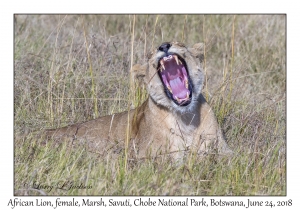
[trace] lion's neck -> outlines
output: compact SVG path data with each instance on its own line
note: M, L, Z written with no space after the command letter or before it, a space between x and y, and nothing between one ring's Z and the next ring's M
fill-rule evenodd
M151 123L155 124L160 122L165 123L170 127L172 127L175 123L181 127L191 128L191 129L199 126L200 122L200 103L196 105L194 105L194 109L191 110L189 109L185 112L173 110L158 105L150 99L148 99L148 107L150 112L148 113L154 116L150 118L155 122Z

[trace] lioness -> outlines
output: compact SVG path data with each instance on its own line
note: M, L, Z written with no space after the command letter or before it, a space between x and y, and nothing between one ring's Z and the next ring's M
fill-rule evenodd
M165 42L160 45L156 51L151 53L148 62L144 65L135 65L132 70L135 78L145 85L149 94L149 98L138 108L120 113L102 117L87 122L79 123L65 127L46 131L46 135L57 140L69 139L73 142L84 142L88 144L90 148L96 151L103 156L109 154L116 155L126 148L131 158L140 158L155 157L163 155L167 155L176 160L181 159L186 155L188 151L192 151L196 154L203 154L212 148L221 153L226 153L230 151L227 146L213 112L211 108L207 103L201 93L203 84L204 76L202 72L203 50L203 44L199 43L189 48L178 42Z

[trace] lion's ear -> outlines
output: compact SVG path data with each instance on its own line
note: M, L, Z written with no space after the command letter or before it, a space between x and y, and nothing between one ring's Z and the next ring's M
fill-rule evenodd
M189 49L189 50L192 54L194 56L200 59L201 63L203 61L204 57L205 44L203 43L197 43L195 44L194 44L192 48Z
M145 84L145 80L146 72L147 65L143 65L137 64L133 66L131 70L132 77L134 82L139 84L140 86L144 84Z

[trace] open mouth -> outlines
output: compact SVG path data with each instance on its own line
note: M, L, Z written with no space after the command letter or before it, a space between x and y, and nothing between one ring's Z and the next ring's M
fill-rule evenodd
M188 70L184 60L179 56L175 54L170 54L164 57L159 60L158 69L159 74L168 96L170 98L179 106L184 106L188 105L191 101L192 93L192 88L191 83L189 77Z

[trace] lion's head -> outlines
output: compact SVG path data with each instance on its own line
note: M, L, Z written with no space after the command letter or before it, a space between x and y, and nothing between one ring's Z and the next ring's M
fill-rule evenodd
M141 78L143 82L146 86L149 94L155 103L169 109L181 112L191 111L196 105L202 89L204 77L202 71L203 49L204 44L200 43L195 44L191 49L178 42L164 42L157 49L149 55L149 59L146 65L142 67L140 66L132 68L136 77Z

